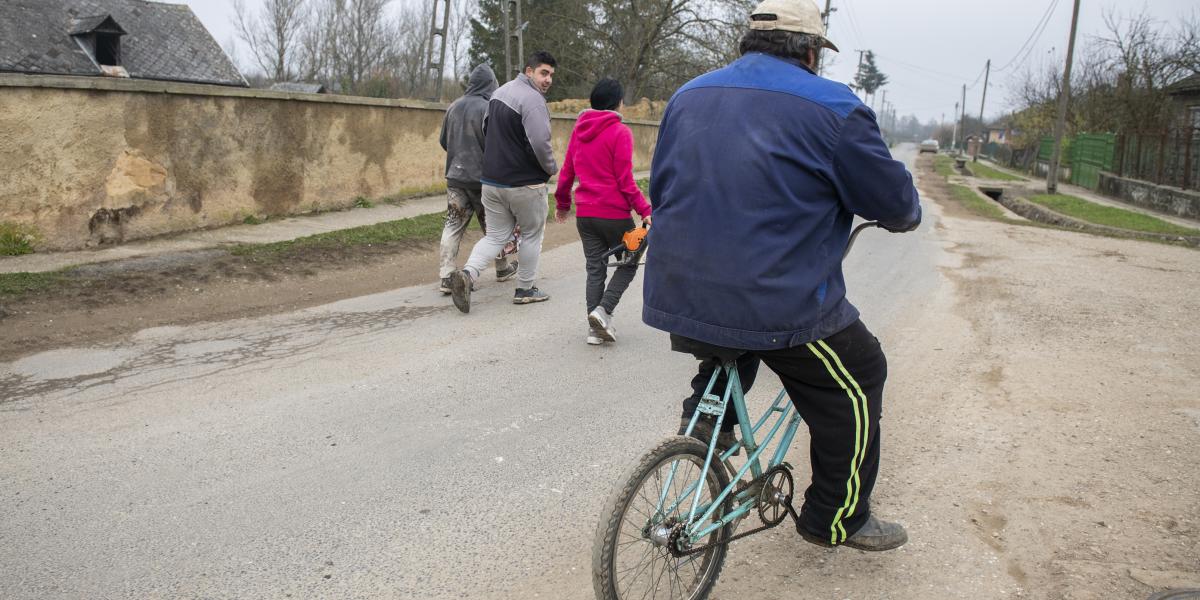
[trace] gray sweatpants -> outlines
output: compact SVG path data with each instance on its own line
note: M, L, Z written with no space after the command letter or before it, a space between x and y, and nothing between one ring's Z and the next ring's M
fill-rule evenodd
M475 279L501 251L506 243L512 240L514 228L519 226L521 231L521 243L519 251L518 287L526 289L533 287L536 278L548 210L547 185L529 187L499 188L484 184L482 190L482 199L487 225L485 237L476 243L464 268Z

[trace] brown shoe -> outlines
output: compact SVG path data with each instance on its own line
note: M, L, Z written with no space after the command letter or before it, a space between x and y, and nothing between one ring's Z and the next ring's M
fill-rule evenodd
M870 514L867 522L853 535L839 545L845 546L865 551L885 551L897 548L905 544L909 539L903 526L898 523L883 521ZM825 547L832 547L836 545L831 543L828 536L819 536L804 529L798 522L797 529L802 538L811 543Z

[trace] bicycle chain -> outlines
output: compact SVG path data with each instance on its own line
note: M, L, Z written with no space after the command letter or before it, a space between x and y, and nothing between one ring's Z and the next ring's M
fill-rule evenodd
M677 557L683 557L698 554L712 548L724 545L776 527L786 519L782 519L774 524L770 524L748 531L736 534L726 540L684 550L677 550L677 535L674 531L669 548L672 554ZM758 477L734 490L739 493L743 490L752 488L761 485L777 472L782 470L790 477L790 467L784 463L770 469ZM783 504L796 523L799 523L799 516L792 504L792 496L788 495L784 500ZM679 534L683 533L684 524L680 523L675 527Z

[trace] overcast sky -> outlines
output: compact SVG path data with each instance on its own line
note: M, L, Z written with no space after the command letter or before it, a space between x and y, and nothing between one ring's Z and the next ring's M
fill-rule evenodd
M967 91L967 114L979 114L985 60L992 59L994 69L989 86L986 113L989 118L999 115L1009 108L1010 88L1022 65L1065 55L1073 0L833 0L834 9L828 36L843 50L825 74L833 79L849 83L857 65L859 48L874 50L880 69L891 78L886 93L900 115L915 114L923 121L951 118L963 84L975 85ZM1165 28L1193 12L1200 16L1200 3L1196 0L1082 0L1079 31L1080 45L1089 37L1104 33L1104 11L1127 15L1147 11ZM233 0L174 0L189 4L223 46L235 37L230 22ZM1033 34L1033 43L1026 59L1015 61L1018 51ZM1035 28L1053 4L1053 10L1040 36L1035 35ZM247 5L254 9L262 0L247 0ZM399 2L420 2L424 0L394 0Z

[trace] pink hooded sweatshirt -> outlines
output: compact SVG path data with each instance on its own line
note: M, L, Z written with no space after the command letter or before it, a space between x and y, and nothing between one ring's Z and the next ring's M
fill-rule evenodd
M629 218L631 208L643 217L651 215L651 207L634 181L632 168L633 138L631 130L621 122L621 114L611 111L586 110L580 114L570 140L559 178L555 194L557 209L564 212L571 208L571 190L577 177L580 183L574 194L577 216L613 219Z

